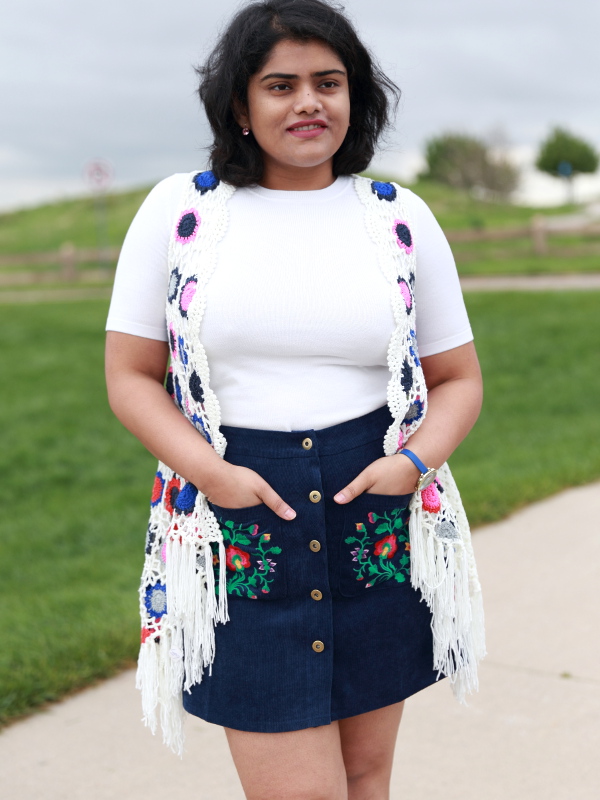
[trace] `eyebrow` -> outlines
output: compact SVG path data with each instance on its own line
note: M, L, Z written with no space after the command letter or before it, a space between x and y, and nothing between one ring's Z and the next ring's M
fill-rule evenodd
M300 77L295 74L278 73L274 72L266 75L260 79L260 82L270 79L275 78L289 80L297 79ZM331 69L329 70L320 71L312 73L311 77L322 77L333 74L337 74L345 76L346 74L343 70L337 69Z

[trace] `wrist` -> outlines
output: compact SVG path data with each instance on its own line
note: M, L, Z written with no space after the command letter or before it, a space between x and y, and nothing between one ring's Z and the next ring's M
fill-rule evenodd
M422 491L434 481L437 476L437 469L426 466L415 452L408 448L404 448L397 454L403 456L412 463L418 475L414 491Z

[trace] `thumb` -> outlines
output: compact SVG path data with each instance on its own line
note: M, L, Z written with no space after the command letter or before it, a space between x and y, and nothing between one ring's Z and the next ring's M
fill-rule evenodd
M296 517L296 512L270 487L267 483L259 495L262 501L277 515L283 519L289 521Z
M334 496L333 500L339 504L344 504L349 502L362 493L368 488L367 481L363 473L361 473L350 483Z

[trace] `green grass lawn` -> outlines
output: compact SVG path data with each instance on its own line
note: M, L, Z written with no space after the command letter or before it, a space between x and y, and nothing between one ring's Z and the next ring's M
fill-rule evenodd
M498 242L457 243L453 246L460 274L583 272L600 271L600 237L550 237L548 256L534 255L531 239L527 238ZM95 248L99 243L96 208L92 197L43 205L39 207L0 215L0 256L57 251L63 243L70 241L78 248ZM409 187L429 204L445 232L469 229L484 230L528 225L535 212L548 215L563 214L577 209L569 206L542 210L502 203L483 202L466 193L434 182L421 181ZM130 223L148 191L148 187L106 196L109 245L119 247ZM30 267L5 267L3 271L56 269L57 263ZM78 269L96 268L96 264L82 265Z
M1 307L3 395L0 410L3 439L0 457L4 502L0 523L2 578L2 646L0 650L0 720L6 721L133 662L138 648L137 584L142 565L144 539L154 460L112 416L106 402L103 378L103 325L107 310L106 302ZM479 423L451 460L473 524L499 519L516 508L565 487L600 478L600 420L594 400L600 395L597 345L600 335L600 293L466 295L486 382L486 399Z

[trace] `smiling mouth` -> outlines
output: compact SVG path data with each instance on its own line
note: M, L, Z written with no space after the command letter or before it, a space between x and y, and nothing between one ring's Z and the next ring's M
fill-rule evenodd
M309 131L319 129L327 127L320 124L309 124L307 125L290 127L288 130L295 131Z

